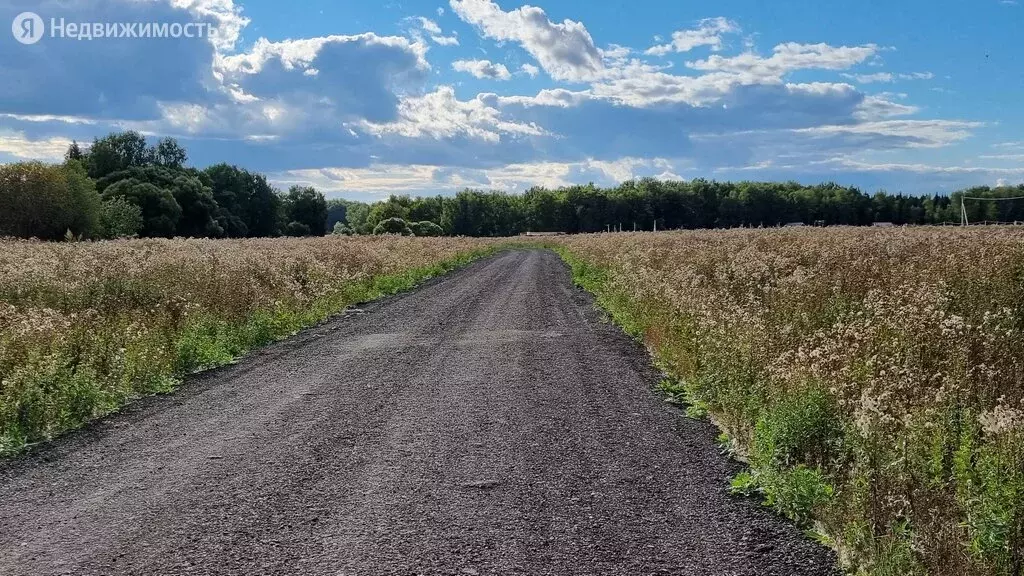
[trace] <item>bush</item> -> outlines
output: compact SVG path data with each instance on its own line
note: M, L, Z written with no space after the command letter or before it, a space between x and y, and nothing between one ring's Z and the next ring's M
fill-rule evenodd
M388 234L393 235L412 236L413 233L406 221L400 218L390 218L380 222L373 230L373 235L383 235Z
M429 221L413 222L409 226L413 234L418 237L439 237L444 235L443 229L436 223Z
M309 226L303 223L295 221L292 221L287 224L284 229L284 233L286 236L297 237L304 237L312 235Z
M100 227L102 236L109 239L137 237L143 225L142 211L138 206L121 197L115 197L103 202L100 214Z
M795 393L790 393L765 408L756 424L753 438L751 459L759 466L788 467L800 463L819 465L828 463L835 452L835 446L840 444L843 432L829 398L823 391L814 386Z
M336 222L333 227L332 234L337 235L344 235L349 236L353 235L353 231L347 226L341 222Z

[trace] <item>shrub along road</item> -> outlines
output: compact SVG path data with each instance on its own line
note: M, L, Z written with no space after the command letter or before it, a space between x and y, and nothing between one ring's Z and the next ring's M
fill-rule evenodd
M553 252L516 250L483 260L407 294L375 303L254 354L238 364L193 378L174 395L143 400L124 411L0 466L0 574L322 574L639 575L643 574L816 575L833 572L833 555L753 501L727 496L726 487L737 467L718 454L711 425L686 419L650 390L657 377L644 351L615 327L602 322L589 296L572 286L568 270Z

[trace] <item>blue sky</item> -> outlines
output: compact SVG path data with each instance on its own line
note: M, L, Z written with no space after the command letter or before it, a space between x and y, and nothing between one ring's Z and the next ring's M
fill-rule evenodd
M1017 40L1024 7L1013 0L854 2L724 0L716 2L548 0L535 6L507 0L431 0L368 2L317 0L287 3L276 0L6 0L0 14L8 22L24 11L68 22L207 22L220 30L216 38L110 38L83 40L45 36L36 44L23 45L5 32L0 40L0 161L59 159L71 139L86 141L114 130L136 129L150 136L176 136L188 147L194 166L226 161L267 173L276 185L311 184L331 196L370 200L396 193L450 193L465 187L520 191L532 185L611 184L630 178L833 181L874 189L939 194L972 184L1024 183L1024 45Z

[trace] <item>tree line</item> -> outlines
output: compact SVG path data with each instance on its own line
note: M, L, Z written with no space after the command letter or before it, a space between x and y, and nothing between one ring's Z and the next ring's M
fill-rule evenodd
M396 196L372 204L343 200L328 200L313 187L294 186L284 192L273 187L264 175L222 163L201 170L187 166L188 153L174 138L163 138L150 145L143 135L129 130L95 139L86 150L73 142L62 164L27 162L0 165L0 236L48 238L193 237L225 238L359 234L510 236L529 231L579 233L602 231L777 226L796 222L810 225L939 224L961 221L961 198L1005 198L1024 196L1024 187L974 187L948 195L866 194L857 188L828 183L808 187L797 183L689 181L631 180L607 189L588 184L554 189L534 187L521 194L466 189L453 196L416 197ZM969 221L1024 221L1024 201L990 202L966 201Z
M284 193L273 188L262 175L222 163L202 170L186 167L187 153L173 138L163 138L150 147L140 133L128 131L98 139L85 151L73 142L62 165L28 162L0 165L0 236L35 237L40 239L146 237L247 237L293 235L324 235L328 208L324 196L312 188L294 187Z

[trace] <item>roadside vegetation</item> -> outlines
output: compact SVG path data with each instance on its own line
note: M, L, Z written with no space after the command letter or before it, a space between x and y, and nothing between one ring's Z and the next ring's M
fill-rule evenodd
M668 376L662 386L669 399L685 403L694 417L708 414L724 433L722 446L749 461L750 469L733 480L733 491L762 497L765 504L797 521L840 551L843 562L857 573L878 576L928 575L1020 575L1024 566L1024 232L1008 228L970 229L830 229L686 232L663 234L614 234L566 237L554 243L571 265L577 282L596 294L600 302L625 329L645 341Z
M385 237L353 238L222 240L125 240L101 242L53 242L0 240L0 455L53 436L115 410L136 397L173 390L183 376L197 370L229 363L248 351L315 324L351 305L410 288L425 279L449 271L489 252L495 244L487 240Z

